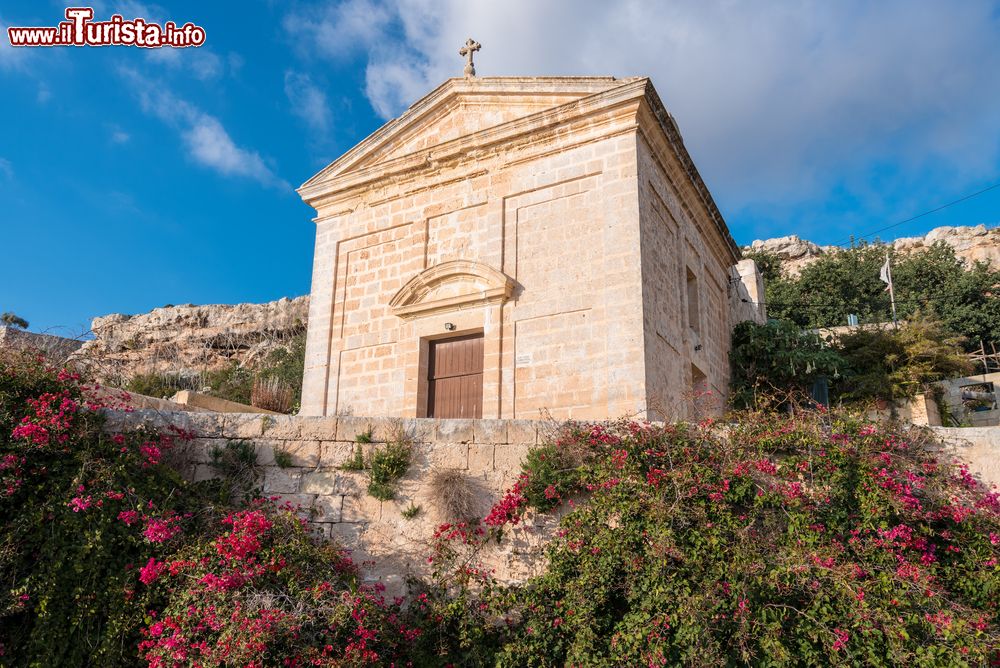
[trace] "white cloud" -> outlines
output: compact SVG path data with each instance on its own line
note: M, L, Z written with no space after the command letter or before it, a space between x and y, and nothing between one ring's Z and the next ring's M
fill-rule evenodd
M0 158L0 177L8 179L13 179L14 173L13 167L11 162L4 158Z
M286 16L283 27L307 52L317 48L322 55L341 58L360 50L366 50L385 38L385 31L393 17L395 11L378 0L347 0L343 2L331 2Z
M331 114L324 92L316 86L308 75L286 70L284 78L284 90L294 113L301 118L315 131L321 135L326 135L331 124Z
M11 22L0 16L0 71L5 71L17 70L23 68L29 55L30 49L24 48L16 48L11 46L9 40L7 32L7 28L11 26Z
M113 143L118 144L123 144L128 142L131 138L129 134L117 126L111 126L110 131L110 138Z
M145 54L148 61L155 64L163 66L170 70L183 71L188 73L195 78L202 81L208 81L216 79L224 74L226 65L219 56L204 47L190 48L173 48L166 47L146 50Z
M717 198L731 211L754 207L789 206L820 198L841 187L861 197L883 200L885 193L872 191L871 171L889 165L897 197L929 174L958 188L995 171L1000 155L1000 88L995 83L1000 64L997 42L1000 14L990 0L943 4L919 0L760 2L746 3L681 0L667 3L626 0L610 3L599 0L506 0L500 4L461 1L402 0L396 4L368 0L328 5L286 18L286 30L315 52L336 58L359 51L367 55L366 94L381 117L394 116L449 76L461 76L463 62L457 50L469 35L484 45L476 59L479 75L650 75L665 103L677 119L688 146Z
M198 162L214 169L222 174L247 177L268 185L277 185L281 183L266 165L258 153L236 146L226 130L217 119L206 114L201 114L195 118L190 127L181 133L194 159Z
M244 59L238 52L229 52L226 59L230 71L233 76L238 76L242 69L245 63Z
M223 175L250 178L266 186L289 190L290 184L274 174L258 152L237 145L218 119L175 95L161 83L154 83L144 78L134 70L122 69L121 74L137 93L143 110L178 129L189 156L194 161Z

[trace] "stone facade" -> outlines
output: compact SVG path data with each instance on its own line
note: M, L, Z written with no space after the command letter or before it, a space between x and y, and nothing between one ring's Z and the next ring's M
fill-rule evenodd
M728 380L728 350L734 288L746 275L731 269L740 255L674 124L648 79L597 77L450 79L304 184L298 192L318 212L302 409L308 415L364 414L410 417L428 415L428 351L432 341L462 334L483 333L482 416L490 418L605 418L661 407L654 417L686 414L694 392L709 391L724 398Z

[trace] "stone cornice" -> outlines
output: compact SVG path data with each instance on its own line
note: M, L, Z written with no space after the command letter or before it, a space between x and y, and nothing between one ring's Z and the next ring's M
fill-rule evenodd
M666 109L651 82L646 78L645 99L662 132L671 151L679 162L696 194L699 201L735 261L742 257L740 250L732 237L723 217L684 144L680 131L673 117Z

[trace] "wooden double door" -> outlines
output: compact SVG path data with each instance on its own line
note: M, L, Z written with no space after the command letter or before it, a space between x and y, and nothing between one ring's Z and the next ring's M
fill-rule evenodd
M439 418L481 418L483 402L483 362L484 356L483 333L430 341L429 346L427 386L428 390L427 416Z

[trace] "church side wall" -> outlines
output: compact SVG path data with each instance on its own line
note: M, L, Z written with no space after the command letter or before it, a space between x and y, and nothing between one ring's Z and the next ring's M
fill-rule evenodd
M558 418L600 418L634 412L644 405L641 305L634 135L621 110L612 110L545 143L528 137L474 162L464 162L404 178L387 179L351 200L319 208L303 406L303 414L362 414L413 417L427 404L420 388L426 372L426 341L446 334L445 322L455 326L450 334L483 331L485 344L483 417L537 418L543 410ZM476 261L503 272L516 283L507 304L467 308L404 320L391 313L388 302L407 281L429 267L454 259Z
M729 378L728 358L730 325L728 286L730 271L726 260L704 232L711 223L700 219L676 184L681 182L671 156L652 147L640 131L637 147L641 220L643 319L647 396L651 419L673 419L703 412L714 413L723 409Z

